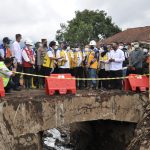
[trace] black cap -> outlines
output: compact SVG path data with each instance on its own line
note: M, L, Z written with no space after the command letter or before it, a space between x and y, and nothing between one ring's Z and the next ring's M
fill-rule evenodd
M10 40L11 41L8 37L4 37L3 39L3 43L10 44Z

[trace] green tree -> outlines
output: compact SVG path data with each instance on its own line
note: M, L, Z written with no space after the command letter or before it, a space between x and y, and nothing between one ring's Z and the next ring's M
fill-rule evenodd
M67 22L67 26L66 24L61 24L61 29L56 31L56 39L60 42L65 40L66 41L73 45L76 43L80 43L83 45L88 44L90 40L99 40L99 38L100 36L104 38L110 37L111 36L121 31L121 29L116 25L112 22L112 18L109 16L103 11L95 10L97 11L85 10L83 11L76 11L75 14L75 18L74 18L70 21Z

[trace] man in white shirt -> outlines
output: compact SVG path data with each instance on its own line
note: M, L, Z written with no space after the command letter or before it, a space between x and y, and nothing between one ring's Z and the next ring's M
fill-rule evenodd
M12 56L15 58L16 62L16 71L18 72L22 72L22 68L23 70L22 65L22 50L19 43L20 43L21 39L22 39L22 35L20 34L16 34L16 41L13 43L12 48ZM13 79L14 83L15 83L15 87L14 90L21 90L19 89L20 83L20 75L18 74L17 73Z
M121 77L122 77L123 62L125 59L125 57L123 51L118 48L119 44L118 46L118 43L113 43L112 48L113 46L113 50L111 50L108 57L109 57L110 67L110 75L112 78ZM120 89L121 91L122 87L122 80L120 79L118 80L111 80L111 88L114 89Z

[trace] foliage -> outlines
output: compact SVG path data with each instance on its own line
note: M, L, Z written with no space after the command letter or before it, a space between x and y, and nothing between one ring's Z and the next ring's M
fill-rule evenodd
M70 21L68 21L68 24L61 24L61 29L59 30L57 30L56 36L56 40L60 41L59 42L63 41L67 41L68 42L72 45L79 43L83 45L88 44L90 40L94 40L98 41L100 37L107 38L121 31L121 29L116 25L112 22L112 18L106 15L108 14L103 11L99 11L99 10L94 11L90 10L86 10L82 11L76 11L75 14L75 18L74 18Z

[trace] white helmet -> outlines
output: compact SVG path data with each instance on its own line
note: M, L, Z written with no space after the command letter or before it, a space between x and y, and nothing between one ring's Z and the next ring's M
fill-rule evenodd
M27 45L33 46L34 45L32 40L28 39L25 41L26 46Z
M90 44L88 45L92 46L96 46L96 42L94 40L90 41Z

